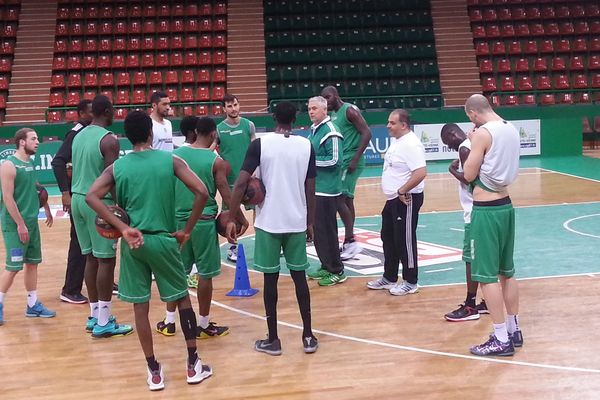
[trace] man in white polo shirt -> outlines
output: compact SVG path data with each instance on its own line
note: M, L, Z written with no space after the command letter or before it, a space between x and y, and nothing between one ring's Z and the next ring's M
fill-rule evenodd
M368 282L367 288L377 290L387 289L391 294L400 296L418 292L418 268L416 232L418 221L419 211L423 203L424 178L426 177L426 167L424 147L410 127L410 119L407 111L402 109L396 109L389 115L387 127L392 140L384 159L384 165L382 177L382 188L387 200L382 213L382 221L381 238L383 243L384 257L384 273L382 278ZM402 273L403 281L398 281L399 262L402 262Z
M171 109L170 104L170 100L167 94L160 91L158 91L153 93L150 100L152 107L151 117L153 126L153 141L152 146L154 149L172 152L174 148L173 143L173 137L172 124L166 117L168 116Z

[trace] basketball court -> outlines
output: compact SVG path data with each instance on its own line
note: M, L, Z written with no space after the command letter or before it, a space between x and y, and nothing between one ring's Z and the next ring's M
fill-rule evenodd
M175 337L153 334L157 359L163 364L167 385L162 393L150 393L145 383L145 364L136 335L106 340L92 340L83 327L90 307L64 304L57 299L63 282L69 230L68 219L57 218L52 229L41 226L45 261L39 268L39 296L48 307L57 311L57 318L46 320L24 318L25 293L19 277L5 300L5 325L0 328L0 358L11 361L0 364L0 373L4 378L0 399L68 399L116 397L130 399L208 398L213 399L298 399L429 398L462 399L537 398L554 399L595 398L600 386L600 365L593 354L600 354L600 345L592 335L600 329L597 317L600 311L600 160L584 157L542 158L522 158L520 176L510 192L516 208L517 224L515 262L521 290L521 323L526 344L511 358L480 358L469 355L469 346L482 342L492 328L489 316L484 315L477 321L449 323L442 316L464 300L464 265L460 259L463 221L457 194L457 181L447 173L447 162L428 163L424 206L419 220L420 294L397 298L384 291L372 291L364 287L369 278L381 274L380 212L385 200L379 186L380 168L367 168L357 190L357 236L367 251L345 265L353 278L338 286L322 288L311 281L313 327L320 340L318 353L306 356L302 351L300 318L291 279L280 277L278 310L283 356L273 357L253 351L253 342L266 334L262 292L251 298L226 297L233 284L235 268L225 262L221 276L216 278L212 319L231 328L231 334L222 338L198 341L200 357L212 366L215 375L197 387L186 385L184 373L185 355L183 336L179 328ZM250 229L243 239L252 287L262 288L262 275L252 271L253 233ZM116 300L113 313L124 323L133 323L132 306ZM150 316L153 324L164 317L164 309L154 289ZM60 197L51 197L54 204L60 204Z

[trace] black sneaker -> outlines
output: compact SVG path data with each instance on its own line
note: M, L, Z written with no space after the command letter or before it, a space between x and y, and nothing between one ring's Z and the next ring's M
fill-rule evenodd
M318 347L318 342L317 338L313 336L308 336L310 337L303 337L303 344L304 352L308 354L316 352Z
M229 332L229 328L226 326L217 326L214 322L210 322L207 328L201 328L199 325L197 328L197 339L205 339L213 337L219 337L227 335Z
M112 294L114 295L118 295L119 293L119 288L117 283L113 283L112 290Z
M475 355L480 356L512 356L515 352L513 344L511 340L508 340L508 342L502 342L499 340L492 334L486 342L480 345L477 345L470 348L470 352Z
M88 302L88 301L87 297L86 297L80 293L72 295L71 294L67 294L63 292L60 296L60 300L71 304L84 304Z
M512 333L508 333L509 339L512 343L514 347L522 347L524 342L522 332L523 331L519 330L511 334Z
M444 318L449 321L454 322L476 320L478 320L480 317L479 313L476 308L471 307L464 304L461 304L457 309L451 312L444 315Z
M257 340L254 347L256 351L263 352L274 356L278 356L282 354L281 344L280 339L276 339L271 342L269 342L267 338L263 340Z
M161 320L163 321L158 322L156 326L156 331L166 336L171 336L175 335L176 330L175 323L166 323L165 320Z
M489 314L489 311L485 302L485 300L483 300L475 307L479 314Z

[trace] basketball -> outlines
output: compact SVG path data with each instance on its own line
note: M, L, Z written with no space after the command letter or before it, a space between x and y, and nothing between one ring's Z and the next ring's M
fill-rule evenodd
M262 181L255 177L251 177L248 183L242 202L245 205L257 205L263 202L266 194L266 190L264 185Z
M226 237L226 228L231 219L229 210L225 210L220 213L216 219L217 229L218 234L223 237ZM236 223L236 231L238 232L242 229L242 225L237 222Z
M47 203L48 199L48 193L46 189L42 186L41 185L37 187L37 192L39 200L39 205L40 207L44 207Z
M95 223L97 232L103 237L109 239L116 239L121 237L121 232L105 221L105 220L98 216L96 216ZM128 224L130 223L130 219L127 213L120 207L116 205L107 206L111 212L120 219L123 223Z

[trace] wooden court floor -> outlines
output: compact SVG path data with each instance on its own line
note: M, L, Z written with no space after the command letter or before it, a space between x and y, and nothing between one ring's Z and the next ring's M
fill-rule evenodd
M80 399L89 398L158 399L367 399L597 399L600 388L600 342L594 338L600 327L600 274L521 281L521 322L526 344L511 358L491 359L470 357L468 347L486 338L491 329L489 315L473 322L447 323L442 317L464 299L464 285L425 287L420 293L403 298L365 289L366 278L355 278L335 287L321 288L311 282L313 326L321 342L317 354L305 355L302 351L300 321L291 280L285 276L280 277L278 306L283 356L273 357L252 350L254 340L264 337L266 327L261 294L246 299L226 297L225 293L232 287L234 270L226 267L216 280L212 320L231 327L231 334L222 338L198 341L200 356L215 369L213 377L195 387L185 383L185 349L180 329L173 338L154 334L156 355L166 373L166 390L158 393L149 392L146 385L145 362L135 334L122 338L94 340L83 330L89 307L61 303L58 298L63 279L68 240L68 220L59 219L50 230L42 225L44 261L39 270L39 295L47 306L57 311L57 318L45 320L25 318L25 293L19 276L5 299L5 325L0 328L0 375L4 379L0 392L0 399ZM590 202L600 202L600 182L578 178L542 169L524 169L510 193L516 206ZM456 183L447 173L428 175L423 211L459 210ZM379 214L384 201L377 178L360 179L357 194L357 214L363 216ZM131 306L116 299L113 313L125 324L133 321ZM155 290L150 315L153 324L163 317L164 310ZM259 274L251 274L253 286L262 288Z

